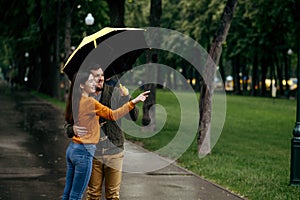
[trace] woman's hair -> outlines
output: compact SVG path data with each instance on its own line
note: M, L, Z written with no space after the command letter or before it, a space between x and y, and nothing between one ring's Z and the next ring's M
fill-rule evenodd
M65 113L65 118L66 122L73 125L77 123L78 119L78 117L79 105L82 94L82 89L80 88L80 84L85 84L85 83L88 79L91 73L89 72L77 72L73 77L72 82L71 80L70 90L67 101Z

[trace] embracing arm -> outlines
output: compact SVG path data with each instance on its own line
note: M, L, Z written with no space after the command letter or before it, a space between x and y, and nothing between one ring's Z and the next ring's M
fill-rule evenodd
M65 123L64 126L65 132L68 137L68 138L72 138L74 136L73 125L71 124Z
M86 128L87 127L78 126L66 123L64 126L66 134L69 138L71 138L76 135L77 136L81 137L82 136L86 135L88 132Z

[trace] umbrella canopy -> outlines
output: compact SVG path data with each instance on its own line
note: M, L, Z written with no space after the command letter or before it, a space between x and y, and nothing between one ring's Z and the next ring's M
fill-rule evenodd
M69 79L72 80L73 75L78 71L85 61L87 65L92 63L96 63L103 67L104 73L107 78L111 76L128 70L132 68L132 66L138 57L144 52L147 47L144 35L145 29L137 28L114 28L106 27L95 33L91 35L84 37L81 42L71 55L70 55L63 68L62 71L66 73ZM89 62L86 61L87 57L88 57Z

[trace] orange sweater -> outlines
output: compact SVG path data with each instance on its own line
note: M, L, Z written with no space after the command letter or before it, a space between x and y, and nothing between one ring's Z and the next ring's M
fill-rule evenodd
M100 134L99 116L103 118L105 118L109 120L114 120L114 121L122 117L128 113L129 111L133 109L135 105L131 102L131 101L125 104L121 107L115 110L111 110L111 109L103 105L93 98L92 97L88 97L82 96L79 106L78 118L79 124L76 125L82 126L87 128L88 133L85 135L81 137L75 136L72 137L73 142L78 143L92 144L96 144L99 142Z

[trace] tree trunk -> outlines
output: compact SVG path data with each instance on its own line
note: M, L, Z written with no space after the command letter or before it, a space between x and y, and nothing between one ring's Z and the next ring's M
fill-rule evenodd
M242 62L239 63L242 64L242 87L243 89L242 94L246 93L247 91L247 78L248 76L245 63L246 63L243 59Z
M271 78L270 76L271 81L270 90L270 97L276 97L276 84L277 86L276 80L275 67L274 62L270 62L270 72Z
M261 92L260 96L265 96L266 94L266 86L265 81L267 77L267 74L269 63L267 60L268 60L268 58L264 58L262 59L261 68Z
M142 131L155 131L156 129L155 109L154 105L156 104L156 84L150 83L144 85L144 89L145 91L149 90L151 91L148 97L145 101L143 105L143 111L142 124L143 126ZM157 60L154 58L152 57L158 55L156 54L148 54L147 56L148 64L151 66L147 68L147 70L145 79L146 83L153 81L152 79L150 80L147 79L149 78L148 74L152 74L156 75L158 70L157 69L153 63L156 63Z
M51 71L53 74L53 80L52 78L53 84L53 89L52 96L57 98L60 99L60 94L59 89L60 91L59 84L60 66L60 27L61 9L61 1L57 1L59 2L56 2L57 6L56 25L56 31L55 40L56 38L55 47L55 53L54 66L53 66Z
M222 55L221 54L219 65L219 70L221 75L222 81L223 79L223 83L225 86L225 80L226 80L224 67L222 59Z
M110 26L113 27L125 27L124 21L125 5L125 0L106 0L109 6L110 12Z
M257 90L256 86L258 85L258 56L256 52L255 53L253 60L253 69L252 74L251 89L251 95L253 96L257 96Z
M278 96L280 96L280 97L284 95L283 82L282 84L283 78L283 74L281 64L278 58L279 53L274 56L275 68L274 70L277 72L278 82L277 86L279 87Z
M155 108L151 109L150 113L150 109L156 102L156 83L152 83L154 84L146 84L144 88L146 92L146 90L151 90L151 92L149 96L146 100L143 105L143 114L142 123L144 127L143 128L144 131L152 131L156 129L155 110ZM160 20L162 12L162 4L161 0L151 0L150 17L150 26L153 27L159 27L160 25ZM158 55L154 50L148 52L148 61L151 63L157 63L158 61ZM148 72L157 75L157 70L153 69L152 72ZM160 38L158 37L153 37L156 38ZM157 34L159 33L155 33L153 34ZM160 41L156 41L154 42L158 42Z
M211 77L208 81L206 78L201 86L200 93L200 98L199 107L200 117L198 135L198 155L200 156L204 154L207 154L211 152L210 139L211 114L212 112L212 100L213 88L208 86L213 86L214 76L209 75L205 74L205 76ZM233 16L234 11L238 0L227 0L227 2L223 12L220 24L215 34L213 42L211 46L209 54L213 61L214 61L215 65L211 66L211 65L205 67L214 67L213 72L218 63L222 52L222 44L226 39L230 26Z
M283 56L284 58L285 74L285 79L286 83L285 88L285 94L286 98L290 99L289 98L290 94L289 88L290 90L288 83L289 77L290 79L289 72L289 67L290 69L289 62L289 57L290 57L286 52L288 51L286 51Z
M35 49L30 52L29 57L31 65L30 66L28 78L29 80L28 86L33 89L36 90L38 90L40 85L41 79L41 68L39 60L40 60L39 53L37 49Z
M70 1L66 1L65 4L66 16L65 27L65 32L64 49L64 63L66 62L71 53L71 33L72 15L72 11L70 3Z
M50 50L51 46L51 45L50 41L54 41L50 37L46 35L46 31L44 31L41 35L41 39L43 42L44 43L39 46L39 50L41 57L41 63L42 72L41 77L42 75L42 81L39 90L39 92L46 94L51 96L53 91L52 79L54 77L51 77L52 72L51 71L53 67L52 66L49 55L53 55ZM47 46L47 48L44 47Z
M58 89L55 81L53 76L58 71L56 67L53 67L53 59L54 45L52 41L55 41L55 32L51 31L56 29L55 22L56 21L45 21L45 17L43 17L42 13L47 11L50 7L41 7L43 6L41 2L36 0L36 12L40 31L40 38L41 38L38 45L38 48L41 60L40 62L41 72L41 81L39 89L39 92L52 96L56 96L54 95Z
M74 3L72 0L72 2L68 1L65 1L65 8L66 12L65 17L65 28L64 33L65 31L64 48L64 63L66 63L67 59L68 59L72 52L71 47L71 36L72 18L72 10L71 5L75 4ZM61 78L62 83L63 81L64 89L64 97L61 98L65 101L67 100L66 97L67 97L69 92L70 84L69 80L66 74L64 72L64 74Z
M233 60L234 76L234 90L235 94L241 94L240 79L240 73L239 75L240 71L239 56L240 55L235 56Z

